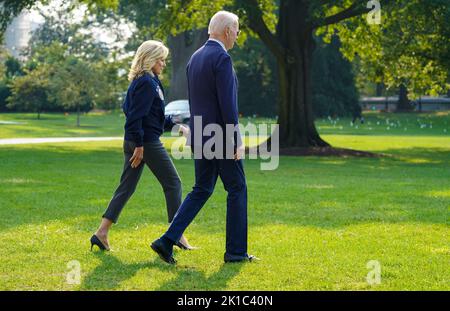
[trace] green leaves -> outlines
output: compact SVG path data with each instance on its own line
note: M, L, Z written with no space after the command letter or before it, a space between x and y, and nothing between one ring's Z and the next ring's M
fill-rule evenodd
M436 95L444 91L450 65L449 58L450 35L449 37L450 19L448 1L399 1L381 2L381 9L382 21L380 25L369 25L363 17L354 18L341 23L318 29L317 34L324 34L327 39L336 31L343 42L342 51L348 59L352 60L357 56L360 67L359 80L382 81L388 88L393 89L404 83L413 97L425 94Z
M50 109L53 107L53 103L49 98L50 91L49 84L50 84L49 77L49 65L41 65L38 69L30 71L26 70L25 75L13 79L11 83L11 95L8 99L7 107L11 109L30 111L33 111L39 113L46 109Z
M2 1L0 8L0 35L2 35L10 21L16 16L24 9L28 9L40 3L45 4L49 2L49 0L8 0L6 1ZM117 8L118 4L118 0L78 0L82 3L86 3L91 8L97 7L104 8Z
M223 9L228 6L229 6L234 2L231 0L218 0L214 1L204 0L176 1L178 0L167 0L164 10L161 13L162 20L161 27L157 32L161 37L168 34L175 35L187 30L203 28L207 26L212 15L218 11Z

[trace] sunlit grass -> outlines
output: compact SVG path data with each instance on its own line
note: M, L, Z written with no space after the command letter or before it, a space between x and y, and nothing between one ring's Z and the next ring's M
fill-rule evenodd
M41 137L95 136L123 136L124 115L120 110L106 113L89 113L81 116L81 127L76 127L76 114L41 114L41 120L37 120L36 114L26 113L0 113L0 138ZM448 111L430 113L417 113L405 114L364 112L365 124L360 124L358 120L355 125L351 123L351 118L320 118L316 120L316 126L321 134L330 135L369 135L406 136L410 135L417 136L435 136L448 137L450 133L449 121L450 117ZM251 122L257 125L264 123L276 123L276 119L264 118L241 117L240 121L244 126ZM18 124L3 124L2 121L15 122ZM170 136L170 133L165 133L165 136Z
M223 256L225 241L225 192L219 182L213 195L186 233L192 243L202 249L190 252L176 251L177 267L166 266L150 249L148 244L167 229L164 197L159 184L146 170L134 196L129 202L110 236L113 252L103 254L89 251L89 237L97 226L118 181L122 166L121 141L0 146L0 289L7 290L305 290L413 290L450 289L450 208L450 150L447 138L439 136L394 136L324 135L327 140L338 146L379 152L390 156L378 158L281 157L279 169L272 171L260 171L258 160L247 160L245 164L249 195L249 252L258 255L263 260L253 264L223 265ZM185 194L191 189L194 180L192 160L176 160L175 164L181 176ZM371 285L365 280L369 270L365 265L371 260L377 260L382 268L381 285ZM81 265L81 284L67 283L68 263L76 259Z
M0 138L19 138L42 137L55 137L90 136L121 136L123 131L124 116L122 112L115 111L106 113L91 113L81 116L81 127L76 127L76 114L55 114L45 113L41 115L41 120L37 120L36 114L26 113L0 113ZM11 121L19 123L17 124L2 124L1 121Z
M104 254L89 251L89 237L96 228L120 177L123 159L120 141L0 146L0 289L7 290L338 290L415 290L450 289L450 140L447 132L449 117L447 111L430 114L366 114L366 124L351 125L349 118L317 120L317 125L324 139L334 146L376 152L386 156L378 158L280 157L280 167L274 171L261 171L259 160L245 160L249 197L249 252L261 257L262 261L252 264L224 265L226 194L219 181L213 195L186 233L192 243L202 249L190 252L177 251L178 266L172 267L164 264L149 248L149 243L167 229L164 196L156 179L146 170L135 194L124 210L110 237L114 252ZM0 138L86 136L123 136L123 118L119 112L82 116L82 128L75 127L75 115L43 114L43 120L35 120L35 114L0 114L0 121L16 121L24 124L0 124ZM195 180L192 160L174 160L182 180L185 196ZM378 260L382 268L381 284L371 285L365 280L369 270L365 265L371 260ZM81 265L81 284L67 283L68 263L76 259ZM176 139L167 133L163 141L168 149ZM244 122L272 122L276 120L244 118ZM256 137L246 138L247 145L256 145Z

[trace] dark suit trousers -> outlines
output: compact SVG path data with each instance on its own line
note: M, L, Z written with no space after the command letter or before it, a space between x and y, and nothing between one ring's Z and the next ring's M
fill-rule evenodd
M195 184L192 191L187 196L181 205L164 237L169 239L174 243L178 242L184 231L192 221L206 202L213 192L219 175L228 194L227 199L226 240L226 252L231 255L247 256L247 189L242 160L236 161L232 159L195 159Z
M123 147L124 151L124 166L119 185L114 194L103 216L104 217L116 223L123 208L136 189L137 184L141 176L144 167L146 164L158 180L162 187L165 195L168 217L168 221L171 222L181 203L182 195L182 188L181 181L172 161L164 147L160 141L144 143L144 158L140 165L136 168L132 168L129 161L133 154L136 143L129 141L124 141Z

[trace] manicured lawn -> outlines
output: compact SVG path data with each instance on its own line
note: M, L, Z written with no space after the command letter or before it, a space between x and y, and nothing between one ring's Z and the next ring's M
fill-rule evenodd
M35 113L0 113L0 139L5 138L55 137L90 136L123 136L124 115L120 110L106 113L91 113L81 116L81 127L76 127L76 114L70 114L66 115L45 113L41 115L41 120L37 120ZM376 113L365 112L365 124L361 125L358 120L353 126L350 118L330 118L318 119L316 123L319 131L323 134L342 135L372 135L429 136L450 137L450 116L449 112L413 114ZM275 123L276 119L243 117L239 121L245 125L249 122L257 123ZM2 124L5 122L15 122L15 124ZM165 133L165 136L170 136L170 133Z
M19 138L42 137L59 137L92 136L121 136L123 131L123 126L125 119L122 112L117 111L108 113L91 113L81 116L80 127L76 127L76 113L72 113L67 115L52 113L54 114L46 113L42 114L39 121L36 114L30 113L4 113L0 114L0 138ZM2 121L11 122L15 122L15 124L2 124Z
M450 289L450 141L448 131L449 114L423 115L368 114L365 126L350 126L350 120L319 120L318 125L326 140L337 146L383 153L386 157L377 158L281 157L279 169L272 171L260 171L258 160L247 160L245 164L249 195L249 252L261 258L260 263L223 265L225 237L225 192L219 181L213 195L186 233L192 243L202 249L189 252L176 250L177 267L165 265L150 249L148 244L167 229L164 197L159 184L149 172L145 172L134 196L129 202L111 233L110 242L114 250L108 253L90 252L88 239L96 228L120 177L122 158L120 142L99 142L0 146L0 290L329 290L415 290ZM48 120L28 121L35 129L29 132L17 125L0 125L0 138L62 136L120 136L123 119L113 115L92 117L90 133L65 131L65 117L48 115ZM185 196L193 184L193 164L191 160L180 160L174 162L182 178ZM369 285L365 278L370 270L366 266L370 260L377 260L381 266L381 284ZM81 265L81 284L68 284L65 277L69 271L67 263L76 259ZM408 128L381 125L382 120L395 118ZM23 119L23 115L0 114L0 120Z

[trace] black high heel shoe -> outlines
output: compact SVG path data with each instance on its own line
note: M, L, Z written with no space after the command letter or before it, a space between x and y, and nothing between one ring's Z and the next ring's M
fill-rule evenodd
M98 246L100 250L105 251L103 250L109 251L109 248L106 247L95 234L90 238L91 246L91 252L92 250L94 245L96 245Z

